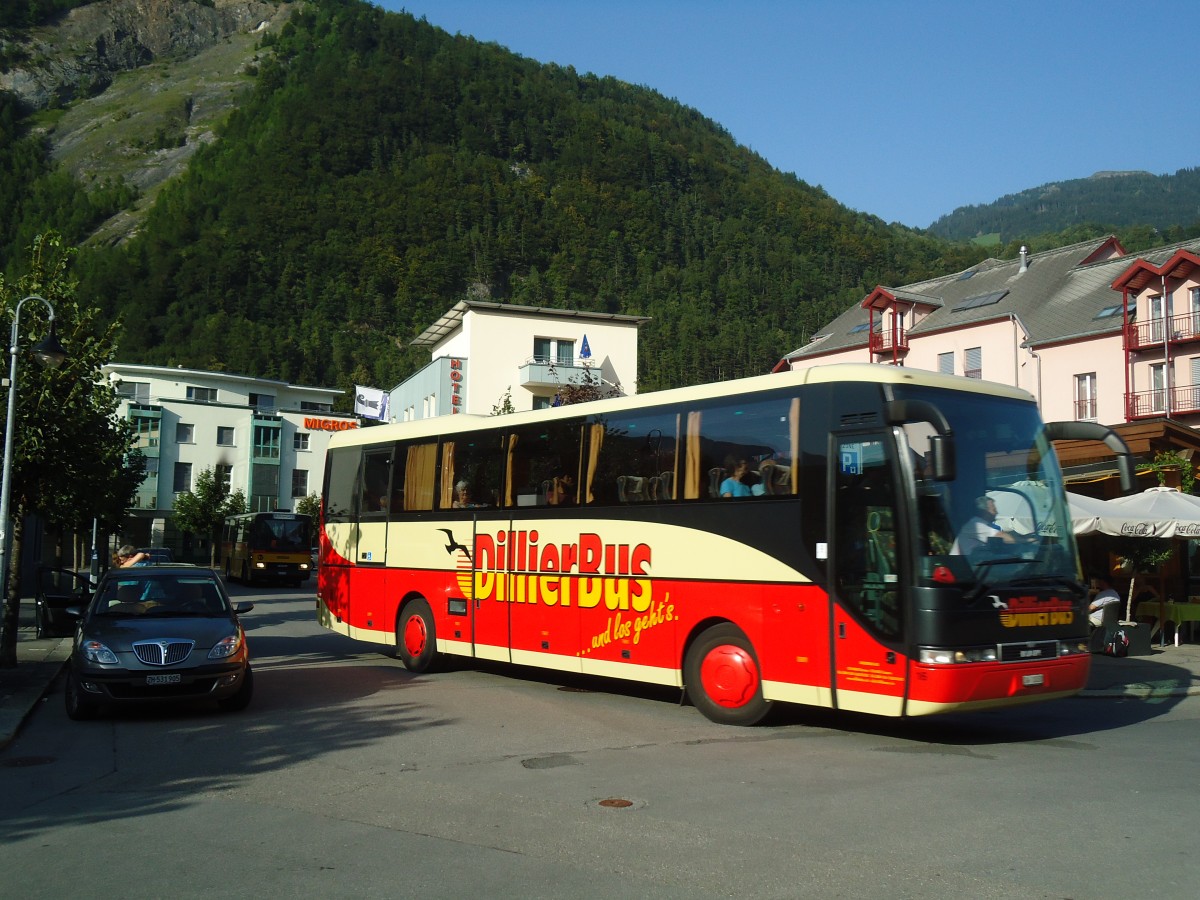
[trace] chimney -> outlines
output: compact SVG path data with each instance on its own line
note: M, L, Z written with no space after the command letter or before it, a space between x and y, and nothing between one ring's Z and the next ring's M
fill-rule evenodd
M1028 269L1028 249L1024 244L1020 248L1021 266L1020 264L1019 274L1025 273Z

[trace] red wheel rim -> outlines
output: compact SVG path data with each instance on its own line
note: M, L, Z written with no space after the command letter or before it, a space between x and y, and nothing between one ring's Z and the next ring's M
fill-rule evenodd
M425 649L427 640L427 632L424 621L420 616L415 615L408 618L404 631L404 640L405 648L412 657L419 657Z
M716 705L727 708L737 708L745 705L753 699L758 689L759 675L755 661L748 651L736 645L724 644L713 648L704 658L700 667L700 678L704 692Z

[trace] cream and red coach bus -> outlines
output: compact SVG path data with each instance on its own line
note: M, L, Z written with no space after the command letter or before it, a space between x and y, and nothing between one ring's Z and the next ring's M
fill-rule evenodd
M999 384L879 365L826 367L496 417L452 416L343 432L329 446L322 498L318 614L323 626L352 638L391 646L410 671L425 672L446 654L680 687L703 714L720 723L755 724L779 701L901 717L984 708L1069 696L1084 687L1089 671L1087 600L1053 439L1103 439L1119 454L1124 474L1132 479L1129 455L1112 431L1084 423L1043 424L1031 395ZM1019 534L959 543L960 532L978 533L981 497L1002 497Z

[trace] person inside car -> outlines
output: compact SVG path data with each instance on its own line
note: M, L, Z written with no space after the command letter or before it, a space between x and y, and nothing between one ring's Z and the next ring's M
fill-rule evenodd
M114 556L114 566L124 568L148 564L149 559L149 554L142 552L137 552L133 546L128 544L121 547Z

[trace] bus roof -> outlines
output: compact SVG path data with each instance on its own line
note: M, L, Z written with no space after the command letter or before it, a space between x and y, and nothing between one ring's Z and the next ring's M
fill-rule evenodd
M976 393L1034 402L1033 396L1025 390L994 382L909 368L867 363L842 363L659 391L547 409L510 413L501 417L470 414L441 416L401 423L352 429L336 433L330 439L330 448L368 444L399 438L411 439L490 427L509 427L564 418L633 410L667 404L684 403L805 385L838 382L867 382L881 384L910 384Z

